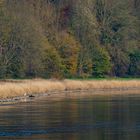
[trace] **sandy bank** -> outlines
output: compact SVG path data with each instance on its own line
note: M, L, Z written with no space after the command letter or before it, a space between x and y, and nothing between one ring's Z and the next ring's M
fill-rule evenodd
M56 80L50 80L36 79L34 80L22 80L18 81L14 80L8 81L1 81L0 84L0 102L4 102L14 100L14 101L23 99L27 98L31 98L35 96L51 94L58 92L57 93L73 91L77 91L90 90L93 92L96 92L100 90L118 90L116 91L123 90L138 90L140 91L140 81L138 80L121 81L113 80L103 80L99 81L93 80L88 81L84 80L80 81L81 80L64 80L60 81ZM120 94L125 94L125 92L120 92ZM138 93L136 94L140 94L140 92L136 92Z

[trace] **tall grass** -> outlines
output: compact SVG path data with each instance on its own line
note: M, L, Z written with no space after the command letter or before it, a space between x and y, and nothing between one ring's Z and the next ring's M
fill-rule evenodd
M74 90L80 90L97 89L121 89L126 88L124 89L135 88L140 88L140 80L121 81L111 80L102 80L98 81L94 80L87 81L89 80L61 80L63 81L51 80L36 79L32 80L22 80L18 81L14 80L8 81L1 81L0 84L0 99L16 97L17 96L21 96L33 94L45 93L53 91L57 91Z

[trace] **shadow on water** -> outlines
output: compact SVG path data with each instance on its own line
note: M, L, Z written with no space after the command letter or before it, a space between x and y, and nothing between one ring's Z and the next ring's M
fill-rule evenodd
M12 105L6 105L0 106L0 140L12 140L10 139L19 140L17 139L24 140L32 139L51 140L112 140L140 140L140 96L131 96L101 97L95 97L94 95L86 96L82 96L78 93L77 96L72 97L68 95L66 95L60 98L59 97L47 98L49 97L44 97L24 103L20 103Z

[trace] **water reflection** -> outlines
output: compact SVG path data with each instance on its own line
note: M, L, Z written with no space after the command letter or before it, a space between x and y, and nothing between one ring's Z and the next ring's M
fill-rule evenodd
M57 98L41 98L37 100L26 103L21 103L13 105L5 106L0 106L0 139L4 140L11 139L18 140L16 139L25 140L31 139L52 140L123 140L140 140L140 97L136 96L129 96L125 97L121 96L115 97L96 97L91 95L87 97L88 96L80 96L80 94L76 94L78 95L73 98L68 95L60 98L56 97Z

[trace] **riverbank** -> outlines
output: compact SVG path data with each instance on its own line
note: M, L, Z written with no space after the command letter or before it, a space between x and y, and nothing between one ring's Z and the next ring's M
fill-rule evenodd
M102 91L111 91L109 90L118 91L122 90L125 91L132 90L136 90L140 91L140 80L130 80L126 81L110 80L66 80L49 80L39 79L36 79L32 80L10 80L0 81L0 102L6 102L17 101L22 100L28 98L32 98L38 96L52 94L56 93L59 94L63 92L78 91L86 91L90 90L93 92ZM125 94L125 92L120 92L120 94ZM137 94L140 94L140 92L137 92ZM111 94L116 94L112 92Z

